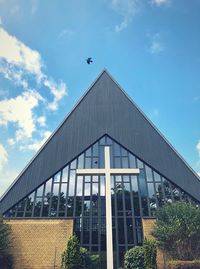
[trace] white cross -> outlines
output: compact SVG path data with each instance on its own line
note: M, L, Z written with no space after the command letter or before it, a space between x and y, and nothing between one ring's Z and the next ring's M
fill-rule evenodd
M110 168L110 150L109 146L105 146L105 153L104 151L105 157L105 168L101 169L77 169L77 174L80 175L105 175L106 189L106 237L107 257L107 269L113 269L113 248L112 229L112 217L111 196L111 187L110 176L114 174L122 175L126 175L128 174L135 175L140 173L139 169L114 169Z

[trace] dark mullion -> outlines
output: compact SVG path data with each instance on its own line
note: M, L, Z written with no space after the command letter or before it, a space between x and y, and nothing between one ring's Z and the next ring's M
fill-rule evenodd
M125 244L125 248L127 251L127 229L126 214L126 210L125 201L124 186L124 176L121 176L122 186L122 192L123 208L123 212L124 226L124 230Z
M119 245L118 230L118 219L117 208L117 204L116 189L116 178L114 175L114 186L115 202L115 218L116 234L116 248L117 264L117 269L120 265L119 264L119 251L118 247Z
M52 197L53 193L54 181L54 177L52 177L51 189L50 198L49 208L48 213L48 217L51 217L51 211Z
M34 191L34 199L32 211L31 215L32 219L34 216L34 212L36 199L37 189Z
M136 238L136 234L135 219L135 212L134 208L133 195L132 183L131 176L129 176L130 184L131 196L130 194L131 198L131 203L132 215L131 219L132 218L133 227L134 243L135 247L137 244Z
M163 177L161 177L161 187L164 201L164 204L166 204L166 199L164 186Z
M148 216L151 216L151 213L149 199L149 194L147 180L146 167L144 166L143 170L144 168L144 174L145 182L147 193L147 200L148 212Z
M90 205L89 220L89 249L91 253L92 238L92 194L93 188L92 190L93 184L92 179L92 175L90 175Z
M84 228L83 230L84 224L84 202L85 188L85 176L83 176L83 184L82 188L83 186L82 193L83 193L82 198L82 210L81 208L82 214L82 219L81 234L81 245L83 245L83 236Z
M61 186L62 182L62 176L63 170L61 170L60 173L60 180L59 184L58 199L57 206L56 217L60 216L59 215L60 200L61 188L62 184Z
M43 189L42 198L41 206L40 217L42 217L43 211L44 197L46 186L46 181L43 185Z
M25 203L24 208L23 217L25 217L26 210L27 206L27 201L28 197L25 198Z
M101 220L100 222L101 218L101 204L100 200L101 200L100 196L101 198L100 193L100 176L98 176L98 252L100 256L101 248Z

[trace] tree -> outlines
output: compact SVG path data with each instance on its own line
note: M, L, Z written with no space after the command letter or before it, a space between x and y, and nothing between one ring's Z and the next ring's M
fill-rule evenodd
M162 249L173 259L186 260L191 260L196 259L200 257L200 209L196 207L189 203L181 202L169 204L158 210L156 214L157 219L152 234L157 240L160 247Z
M9 225L4 222L3 223L3 219L0 215L0 264L2 269L7 269L12 268L12 257L9 253L10 241L10 229Z
M76 236L74 235L72 236L71 236L67 244L67 248L66 249L62 255L62 267L65 269L78 269L83 268L81 252L80 251L80 247L79 242Z
M75 235L71 236L67 244L67 248L66 249L62 255L62 267L65 269L99 269L100 264L99 261L99 255L90 255L87 250L87 249L80 247L79 241Z

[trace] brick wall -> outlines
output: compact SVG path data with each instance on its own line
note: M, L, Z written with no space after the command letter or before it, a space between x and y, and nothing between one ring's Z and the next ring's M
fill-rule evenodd
M152 229L154 225L155 219L150 219L146 218L142 220L143 228L144 237L146 237L148 239L153 239L153 236L151 234ZM157 268L160 269L164 269L165 267L165 257L163 253L160 249L157 249Z
M73 220L43 219L15 219L11 220L5 220L11 226L12 246L11 251L13 255L14 259L14 269L49 269L53 268L60 269L61 259L61 254L66 247L67 242L69 238L73 232Z

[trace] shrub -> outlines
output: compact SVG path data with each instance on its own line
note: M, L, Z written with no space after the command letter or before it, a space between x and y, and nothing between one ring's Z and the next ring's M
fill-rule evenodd
M13 266L13 262L12 257L9 253L9 249L11 242L10 233L10 229L9 225L4 222L3 223L3 219L0 215L0 264L2 269L11 269Z
M165 206L158 210L156 214L157 219L152 234L157 240L160 248L164 250L171 258L181 260L189 260L198 259L200 255L200 209L195 207L191 203L177 202Z
M145 239L144 242L143 249L144 247L144 261L145 269L156 269L156 254L157 256L156 244L155 240L150 240Z
M168 269L200 269L200 260L188 261L183 261L171 260L173 261L169 261L168 265Z
M144 247L140 246L137 246L127 251L125 255L124 263L125 269L144 269Z
M100 267L100 262L99 255L90 255L87 250L87 249L80 247L79 241L75 235L71 236L67 244L67 248L66 249L63 253L62 256L62 260L61 264L64 269L99 269Z
M67 244L67 248L66 249L62 255L62 259L61 263L63 268L66 269L75 269L84 268L82 262L82 257L80 251L80 246L77 238L74 234L73 236L71 236Z

